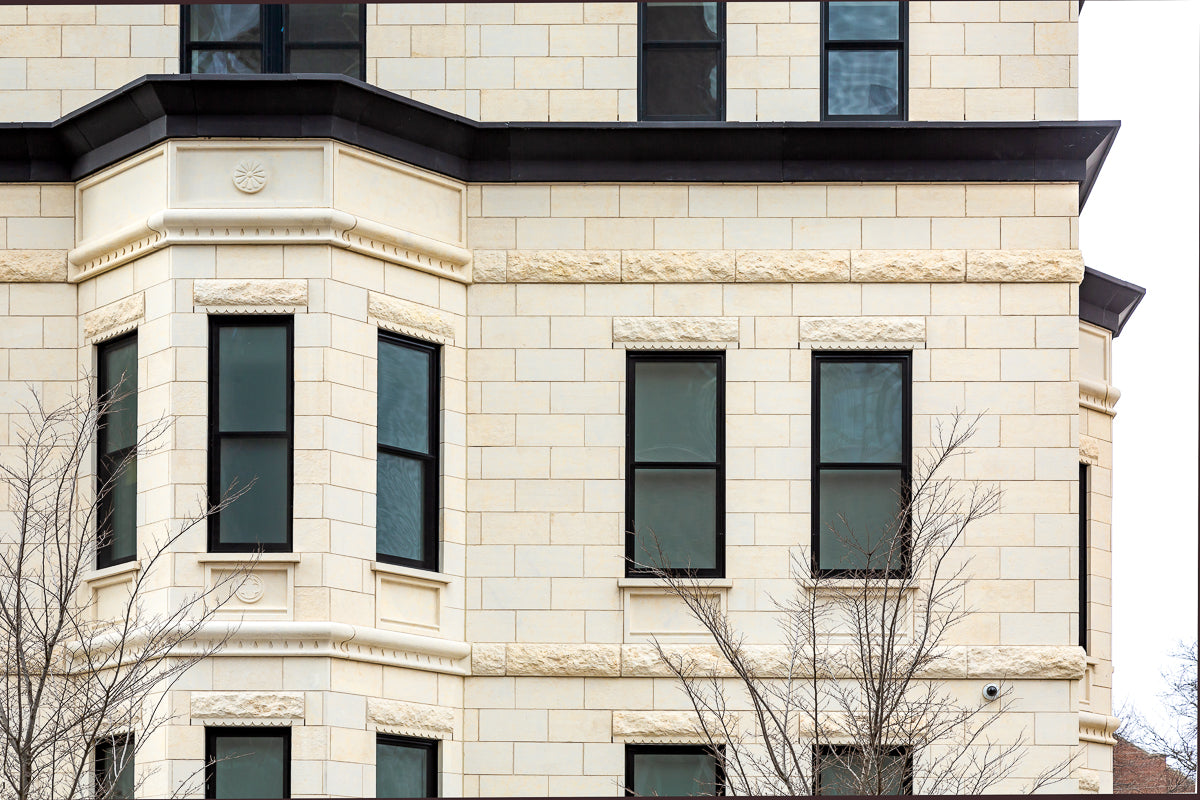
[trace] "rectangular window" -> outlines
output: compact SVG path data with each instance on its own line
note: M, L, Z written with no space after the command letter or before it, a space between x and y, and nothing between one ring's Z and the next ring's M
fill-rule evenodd
M902 512L911 469L911 353L886 353L814 352L812 375L812 534L814 571L825 576L847 576L864 572L902 574L907 570L907 520Z
M360 4L310 4L198 4L181 6L181 72L219 74L297 73L333 73L365 80L365 6Z
M378 347L378 387L377 504L376 519L378 560L432 570L438 569L439 517L439 383L437 346L381 332Z
M136 527L137 359L137 332L98 345L98 400L101 412L97 421L97 528L98 532L97 569L134 560L137 554Z
M209 520L209 551L247 551L290 552L292 539L293 417L293 326L291 317L236 317L210 317L209 448L209 500L215 503L232 491L246 490L230 505Z
M721 2L638 2L639 59L638 64L638 118L644 121L687 121L724 120L725 113L725 4Z
M631 745L626 745L626 796L666 797L689 796L717 796L726 794L723 766L719 757L703 745Z
M627 571L629 575L646 574L646 567L657 566L681 574L692 574L703 577L723 577L725 564L724 543L724 480L725 470L724 353L629 353L627 367L626 447Z
M882 750L876 759L867 759L862 748L846 745L824 745L814 750L816 784L816 795L911 795L913 791L912 773L913 769L911 749L906 747L889 747Z
M100 800L133 800L135 791L134 734L126 734L109 738L98 744L95 751L95 767L96 797Z
M1090 538L1089 533L1090 501L1089 497L1090 485L1089 466L1083 462L1079 466L1079 496L1078 500L1079 552L1078 578L1079 586L1078 643L1089 653L1088 625L1089 627L1088 611L1090 598L1089 585L1089 554Z
M205 797L221 799L280 799L290 797L290 728L264 728L208 727L205 732L206 743L205 760Z
M391 735L377 734L376 757L376 798L422 798L438 796L438 741Z
M821 90L823 120L866 120L875 119L904 120L907 115L908 8L906 2L887 2L879 0L867 0L858 2L821 2L822 47L821 52L822 81Z

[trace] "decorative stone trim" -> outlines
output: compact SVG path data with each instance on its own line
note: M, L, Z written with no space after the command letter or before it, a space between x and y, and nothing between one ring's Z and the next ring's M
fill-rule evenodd
M1101 452L1100 440L1085 434L1080 434L1080 462L1092 465L1099 465L1100 461L1100 450Z
M1084 675L1086 668L1086 659L1082 648L1071 646L972 646L966 648L968 677L993 677L1011 679L1062 679L1077 680Z
M734 251L718 250L698 251L629 250L621 252L621 281L626 283L667 282L682 282L721 283L733 281L735 276L735 260Z
M703 742L704 738L695 713L687 711L654 711L646 712L614 710L612 717L612 736L614 741L658 743L688 743Z
M193 302L195 306L211 311L216 310L228 312L268 312L291 313L308 307L308 281L301 279L264 279L204 280L198 279L193 282Z
M95 343L132 330L144 317L144 293L140 292L100 307L83 315L83 324L84 336L88 343Z
M826 282L843 282L851 280L851 252L844 250L735 250L736 282L801 283Z
M472 280L476 283L505 283L507 279L507 255L506 251L484 250L475 250L473 254L472 269Z
M190 703L190 715L192 719L205 720L258 720L274 722L281 720L305 720L305 699L303 692L232 692L192 691Z
M379 326L403 334L444 344L453 344L455 329L454 319L444 311L410 301L371 291L368 295L368 318L374 320Z
M513 282L617 283L622 281L621 258L619 251L542 250L538 251L508 251L506 281Z
M889 283L894 282L962 282L966 276L966 253L960 250L854 250L850 255L852 270L850 279L855 282Z
M969 250L966 254L966 281L972 282L1028 283L1055 282L1078 283L1082 281L1084 269L1083 257L1079 250Z
M856 349L890 348L923 346L926 338L925 317L801 317L799 321L798 338L801 346L814 349L848 347Z
M0 259L0 283L61 282L67 280L67 253L63 250L41 250L13 249L3 251L3 255Z
M1100 789L1100 784L1099 777L1096 771L1088 769L1080 769L1075 771L1074 775L1077 779L1078 783L1078 789L1080 793L1099 793Z
M613 343L629 342L646 343L684 342L693 343L726 342L737 341L739 337L739 320L735 317L614 317L613 322Z
M1079 386L1079 402L1082 407L1110 415L1115 416L1115 406L1121 396L1121 391L1114 386L1103 382L1080 378L1078 382Z
M1116 745L1115 733L1121 724L1121 720L1117 717L1080 710L1079 715L1079 738L1081 742L1087 742L1111 745Z
M735 673L719 652L715 645L707 644L678 644L662 646L669 657L683 659L684 663L691 666L698 674L714 674L724 677L733 677ZM650 645L624 645L621 649L621 674L625 677L672 677L672 673L660 659L654 647Z
M471 674L475 676L503 676L507 673L506 644L473 644L472 648L471 661Z
M382 732L436 739L454 739L454 714L453 709L434 705L412 703L380 698L367 698L367 720L374 725L377 730Z
M616 677L621 675L622 649L617 645L527 644L507 644L506 649L506 674L512 676L545 676Z

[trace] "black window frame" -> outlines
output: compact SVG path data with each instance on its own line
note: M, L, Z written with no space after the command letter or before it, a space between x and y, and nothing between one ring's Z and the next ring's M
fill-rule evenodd
M261 74L290 74L290 51L298 49L358 50L360 55L358 80L366 81L366 4L354 4L359 6L359 38L357 43L341 42L288 42L286 29L288 18L286 10L290 3L276 4L259 4L261 37L257 48L261 58ZM208 50L221 51L236 50L255 51L255 46L242 42L194 42L190 40L190 20L192 4L182 4L180 8L180 74L190 74L192 52Z
M287 461L286 487L287 491L286 542L245 542L227 543L220 540L220 512L208 517L208 552L293 552L295 431L294 318L290 315L209 315L208 448L208 497L210 504L215 505L222 499L220 448L222 439L243 436L278 436L286 439ZM286 432L239 432L221 433L219 429L219 330L225 327L284 327L286 334ZM252 495L252 490L234 502L246 502Z
M1090 469L1088 464L1081 462L1079 468L1078 526L1079 530L1078 554L1079 560L1078 566L1079 574L1078 642L1086 654L1090 653L1089 618L1090 589L1089 584L1090 510Z
M724 745L718 745L715 753L712 747L704 744L682 744L676 743L662 744L640 743L626 743L625 748L625 776L624 795L628 797L638 796L635 791L636 778L634 764L634 756L641 753L678 754L703 754L715 758L715 794L694 796L725 796L727 791L726 776L724 765Z
M820 568L820 543L822 531L820 508L820 478L822 470L879 469L899 469L901 473L901 508L906 509L908 494L911 489L912 457L912 351L830 351L814 350L812 354L810 419L811 423L811 501L810 506L811 528L811 567L813 575L828 578L845 578L866 575L893 578L903 578L908 576L911 565L911 516L906 513L896 534L903 537L901 544L901 562L899 568L874 570L833 568L825 569ZM820 455L820 366L825 363L900 363L902 370L902 425L901 462L836 462L822 463Z
M95 745L93 770L96 797L106 800L123 800L127 797L132 800L136 793L136 776L132 771L136 769L135 758L136 753L134 733L129 732L106 737ZM132 791L128 796L112 794L113 786L109 784L110 770L108 765L113 753L118 747L127 752L125 764L115 777L114 784L125 774L126 770L130 770L130 779L133 784Z
M902 756L905 760L901 794L895 796L912 796L914 792L914 751L912 747L907 745L897 745L884 748L886 756ZM821 795L820 777L822 768L821 761L824 752L835 751L847 752L863 750L860 746L847 744L822 744L813 746L813 759L812 778L814 795Z
M377 348L385 343L409 348L429 355L431 364L428 389L429 403L428 425L430 453L424 454L381 443L377 440L377 459L380 452L421 460L424 466L423 517L424 521L423 542L426 558L414 559L380 553L378 549L378 516L376 516L376 561L437 572L440 567L440 509L441 443L441 367L442 347L436 344L404 336L380 329ZM381 393L377 384L377 407L381 400Z
M211 800L216 797L216 784L218 764L216 757L216 739L222 736L236 736L246 738L280 738L283 743L284 765L282 798L291 798L291 778L292 764L291 741L291 727L287 726L272 727L228 726L205 726L204 799Z
M436 739L429 739L379 732L376 737L376 745L383 744L423 749L429 751L429 757L426 762L426 793L423 797L430 798L439 797L440 741ZM376 796L382 797L378 792L378 777L376 787ZM375 767L378 775L378 760Z
M829 40L829 9L827 0L822 0L821 5L820 104L822 121L903 121L908 119L909 107L909 17L907 0L899 0L899 38L895 40ZM829 51L896 51L898 55L898 112L893 115L832 115L828 113L829 85ZM876 0L880 2L897 2L897 0Z
M639 121L688 122L702 122L725 121L727 110L727 47L726 2L717 2L719 36L714 40L668 40L648 39L644 36L646 26L644 20L645 2L638 2L637 32L638 36L637 55L637 112ZM717 111L715 116L695 114L687 115L647 114L645 107L646 93L646 75L644 53L648 50L663 50L702 47L716 50L718 70L716 106Z
M628 350L626 360L625 510L625 556L627 577L653 577L655 570L638 568L634 513L636 484L635 471L640 468L659 469L707 469L715 471L716 494L715 501L715 544L716 566L712 568L663 568L663 572L672 575L701 578L725 578L726 568L726 351L640 351ZM714 362L717 366L716 411L716 460L712 462L640 462L635 459L636 397L635 365L646 362Z
M112 557L114 533L109 526L114 517L111 499L113 492L102 490L112 483L120 469L136 468L138 438L135 431L134 443L109 457L105 457L107 437L107 414L101 414L97 420L96 462L95 467L97 494L96 520L98 535L96 558L96 568L101 569L119 564L132 562L137 559L136 507L133 554L119 558ZM105 353L108 349L124 346L131 342L134 346L134 363L137 364L137 330L96 344L97 365L97 388L99 401L109 390L105 390L110 378L105 367ZM135 427L138 392L138 375L135 367L134 375L127 377L121 388L121 393L129 393L134 401Z

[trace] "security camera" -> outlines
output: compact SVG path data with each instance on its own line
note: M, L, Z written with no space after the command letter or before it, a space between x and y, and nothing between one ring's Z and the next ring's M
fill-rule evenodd
M986 701L993 701L999 698L1001 691L1000 687L994 683L988 683L983 688L982 692Z

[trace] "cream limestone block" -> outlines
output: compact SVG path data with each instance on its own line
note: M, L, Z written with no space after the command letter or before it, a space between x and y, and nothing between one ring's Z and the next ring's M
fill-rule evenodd
M1100 440L1088 435L1080 434L1079 455L1080 461L1093 465L1099 465L1101 450Z
M621 649L616 645L509 644L507 648L507 675L545 676L575 676L594 677L617 676L621 674Z
M472 647L471 665L472 675L481 676L503 676L506 671L506 646L502 644L488 644L474 643Z
M699 721L695 713L690 711L654 711L646 712L613 710L611 733L614 740L636 741L700 741L702 736Z
M992 676L1010 679L1031 678L1076 680L1083 676L1086 668L1086 658L1082 648L1067 646L992 646L969 646L968 653L969 674L977 677Z
M455 326L453 317L446 312L421 304L375 292L368 292L368 315L383 323L388 323L407 329L419 331L442 340L450 341L454 339Z
M958 282L963 280L966 270L964 250L855 250L851 254L851 280L858 282L882 283L891 282Z
M799 319L798 341L809 343L874 343L913 343L926 341L925 317L808 317Z
M191 692L190 714L193 719L236 719L240 720L263 719L275 720L286 719L305 719L305 700L303 692Z
M653 645L622 645L621 650L621 675L628 677L671 677L672 673L662 661ZM695 666L698 673L705 674L712 672L729 678L734 674L731 668L714 645L664 645L664 650L669 658L678 658Z
M84 315L84 334L86 339L95 340L108 333L122 332L130 328L131 324L144 317L145 310L144 293L138 293L98 308Z
M740 282L775 282L786 283L841 282L849 280L851 264L849 250L737 250L735 254L736 280Z
M308 282L302 279L252 279L248 280L196 280L193 284L193 301L196 306L219 307L274 307L287 308L306 307L308 303Z
M503 251L477 250L473 252L472 267L472 280L476 283L505 283L507 279L507 254Z
M0 283L53 282L66 281L67 273L66 250L22 250L14 249L5 251L0 258Z
M629 250L621 253L621 280L625 282L677 282L716 283L733 281L735 272L734 252L729 251L649 251Z
M738 340L739 326L737 317L674 317L666 318L644 317L614 317L613 322L613 342L725 342Z
M1051 283L1055 282L1078 283L1083 279L1084 264L1081 252L1077 250L968 250L966 281L979 282Z
M508 251L507 256L507 278L510 282L609 283L621 282L621 256L618 251L602 250L589 251L579 250L536 250L532 251Z
M439 706L404 702L396 700L370 697L367 700L367 720L375 724L378 728L390 732L419 734L441 739L454 739L454 709Z

